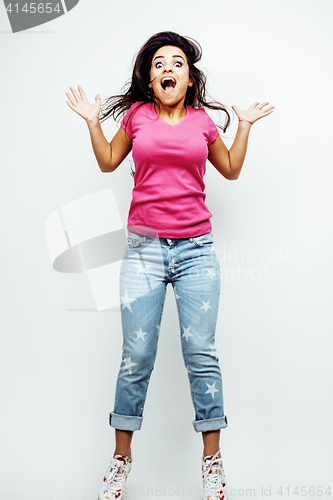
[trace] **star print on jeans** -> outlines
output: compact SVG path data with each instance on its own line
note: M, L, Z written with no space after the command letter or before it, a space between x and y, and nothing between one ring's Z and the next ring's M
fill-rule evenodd
M147 272L148 268L152 267L148 265L149 266L143 266L142 262L138 263L140 264L135 264L135 265L138 269L137 274L138 274L142 273L147 274Z
M124 359L124 368L123 366L122 370L128 370L130 375L131 373L132 375L132 368L137 365L139 364L131 361L131 356L129 356L129 358Z
M209 306L210 301L206 302L202 301L203 305L204 306L200 307L200 309L204 309L205 311L206 314L207 312L207 310L212 308L211 307L210 304Z
M135 332L137 335L137 341L140 337L140 339L144 340L144 336L148 333L147 332L143 332L141 326L139 331L135 331Z
M214 400L214 398L215 392L219 392L215 387L215 383L217 382L215 382L211 385L207 383L206 384L208 388L208 390L204 393L207 394L211 394Z
M123 311L126 307L127 308L132 312L131 306L131 302L135 301L136 299L128 297L128 292L126 289L125 296L121 296L122 304Z
M218 350L217 349L215 345L210 345L209 343L209 346L211 350L210 354L212 357L217 358L216 354L214 353Z
M193 334L191 334L189 330L190 330L190 325L188 328L184 328L183 326L184 334L183 332L183 337L185 337L188 343L188 339L191 335L192 338Z
M212 267L211 269L207 269L208 275L207 273L207 277L211 277L209 278L214 279L212 278L217 275L214 273L214 269Z

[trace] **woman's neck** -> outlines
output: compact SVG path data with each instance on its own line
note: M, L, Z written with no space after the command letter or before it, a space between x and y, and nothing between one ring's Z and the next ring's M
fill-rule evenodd
M171 106L167 106L160 103L159 108L156 104L154 105L156 114L164 121L171 124L175 124L180 122L184 120L187 114L187 111L184 103L178 103Z

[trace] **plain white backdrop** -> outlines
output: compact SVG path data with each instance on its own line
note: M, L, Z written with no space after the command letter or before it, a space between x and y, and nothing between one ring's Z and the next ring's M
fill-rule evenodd
M114 432L108 423L108 414L113 408L114 389L121 356L120 312L97 312L85 275L63 274L53 271L47 249L44 226L48 214L74 199L112 187L125 225L133 186L128 159L112 174L102 174L94 157L86 123L65 104L68 87L80 84L91 102L98 92L103 98L118 93L130 74L133 57L147 38L158 31L171 30L197 39L203 47L202 69L207 73L209 94L226 105L246 108L256 101L267 101L276 107L274 113L254 124L251 130L246 160L238 181L226 181L208 162L206 178L207 204L212 213L213 232L222 270L222 291L216 342L222 371L228 427L221 434L221 445L231 498L269 497L297 498L295 487L305 486L303 498L316 498L330 486L333 494L332 469L332 247L332 47L333 2L300 0L139 1L81 0L73 10L58 19L25 32L12 34L4 6L0 4L1 90L1 211L2 257L0 481L0 500L43 500L96 499L99 484L113 453ZM178 498L199 500L201 439L190 423L194 417L186 371L181 356L178 321L174 298L170 287L167 296L156 363L147 396L142 429L134 435L132 451L134 460L125 498ZM110 118L102 126L109 141L118 127ZM230 148L238 122L236 116L224 139Z

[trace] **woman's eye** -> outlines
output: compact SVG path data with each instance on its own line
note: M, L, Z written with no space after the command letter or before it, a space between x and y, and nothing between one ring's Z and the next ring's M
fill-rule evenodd
M182 66L182 62L178 61L174 64L178 67L181 67Z
M162 67L162 63L161 62L157 62L155 66L157 68Z

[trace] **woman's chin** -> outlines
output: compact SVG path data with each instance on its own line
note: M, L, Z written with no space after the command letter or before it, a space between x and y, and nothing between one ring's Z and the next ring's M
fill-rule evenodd
M180 97L175 94L171 92L170 93L166 93L160 94L157 98L161 104L168 106L172 106L176 105L185 100L185 97Z

